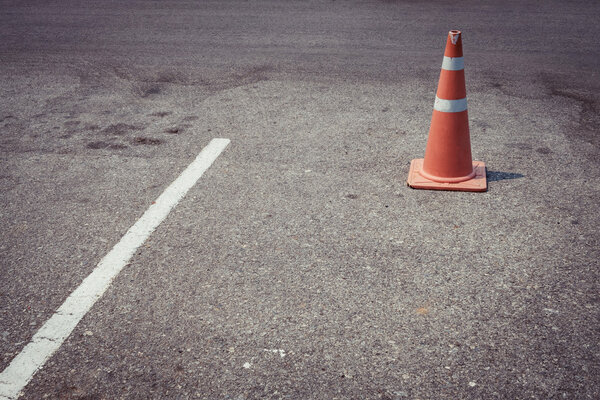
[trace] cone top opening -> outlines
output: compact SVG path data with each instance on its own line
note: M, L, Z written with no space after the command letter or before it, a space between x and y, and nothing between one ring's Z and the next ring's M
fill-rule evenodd
M460 37L461 33L461 31L457 30L450 30L449 32L449 36L452 44L455 45L456 45Z
M461 41L462 32L459 30L450 30L448 34L447 42L444 56L451 57L463 57L462 50L462 39Z

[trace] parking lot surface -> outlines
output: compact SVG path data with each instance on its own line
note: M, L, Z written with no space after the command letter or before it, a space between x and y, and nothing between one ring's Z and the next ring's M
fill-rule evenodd
M330 1L27 2L1 1L0 16L0 371L5 369L44 324L149 207L214 138L229 138L229 145L135 254L67 339L21 392L22 399L190 399L362 399L596 399L600 397L599 263L600 185L599 6L598 2L474 2ZM462 30L473 157L487 164L488 192L474 193L414 190L405 186L410 160L423 155L448 30Z

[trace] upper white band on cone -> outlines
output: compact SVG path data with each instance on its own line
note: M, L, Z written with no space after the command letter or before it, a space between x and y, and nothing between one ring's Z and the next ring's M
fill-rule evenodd
M464 61L463 57L450 57L444 56L442 65L442 69L453 71L462 70L464 69Z
M449 100L441 99L436 96L434 104L434 110L442 112L461 112L467 110L467 100L466 98L455 100Z

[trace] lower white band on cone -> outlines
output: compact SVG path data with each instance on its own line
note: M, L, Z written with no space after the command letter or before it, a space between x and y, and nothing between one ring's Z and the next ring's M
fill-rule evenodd
M464 69L464 61L463 57L450 57L444 56L442 65L442 69L453 71L462 70Z
M441 99L436 96L434 104L434 110L442 112L461 112L467 110L467 100L466 98L455 100L449 100Z

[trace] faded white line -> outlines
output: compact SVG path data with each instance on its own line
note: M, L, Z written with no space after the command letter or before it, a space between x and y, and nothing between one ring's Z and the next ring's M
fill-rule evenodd
M52 316L37 332L26 346L12 361L0 375L0 399L16 399L21 391L70 334L83 317L103 294L117 275L129 261L137 249L161 223L210 166L229 143L229 139L215 138L199 154L196 158L147 210L142 216L125 234L121 239L65 301Z

